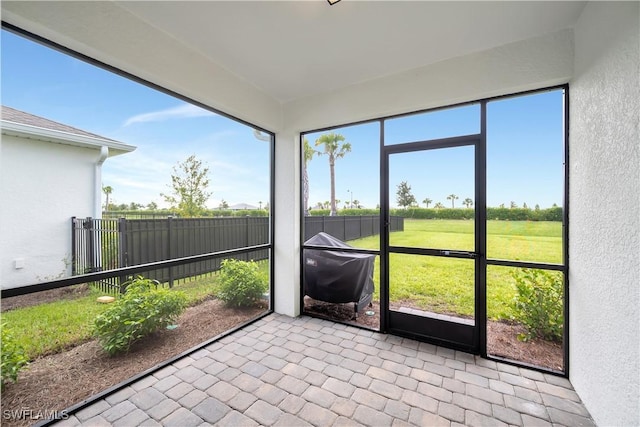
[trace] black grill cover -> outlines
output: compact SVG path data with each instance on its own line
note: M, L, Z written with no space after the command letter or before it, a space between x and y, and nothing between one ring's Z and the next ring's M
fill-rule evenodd
M370 303L374 289L373 276L375 255L310 249L304 249L304 287L305 295L317 300L332 303L343 303L354 302L356 311L360 311ZM352 247L327 233L321 232L306 241L304 245L312 245L345 248Z

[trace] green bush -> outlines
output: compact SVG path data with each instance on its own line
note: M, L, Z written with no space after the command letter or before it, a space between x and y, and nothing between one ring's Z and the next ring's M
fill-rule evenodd
M518 340L525 341L535 338L539 338L552 341L561 341L563 334L563 281L561 273L536 269L523 268L511 273L516 285L517 294L512 301L512 307L515 313L514 319L526 326L527 332L518 336Z
M173 323L186 307L186 296L181 292L165 289L156 289L153 281L139 277L128 286L124 295L114 303L112 307L96 317L94 324L94 333L103 349L110 355L129 350L133 342L157 330Z
M243 261L232 259L226 259L222 261L220 273L220 289L217 296L228 305L238 307L255 305L260 299L268 287L267 281L261 276L258 265L253 261Z
M15 340L10 330L4 322L0 327L1 329L1 369L0 390L4 390L5 383L8 381L17 382L18 373L28 362L23 349Z

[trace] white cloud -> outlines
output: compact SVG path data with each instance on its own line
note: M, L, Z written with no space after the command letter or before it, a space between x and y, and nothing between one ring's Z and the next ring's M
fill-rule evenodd
M185 103L176 107L163 110L145 113L133 116L129 118L125 121L124 126L128 126L135 123L158 122L173 119L187 118L212 116L217 114L201 108L194 105Z

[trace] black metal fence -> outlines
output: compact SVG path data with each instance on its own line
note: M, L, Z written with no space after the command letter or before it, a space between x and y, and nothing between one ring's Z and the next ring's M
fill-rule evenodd
M72 217L72 271L74 275L103 271L184 257L247 247L269 243L270 222L268 217L177 218L151 219L101 219ZM379 234L379 216L336 216L332 217L305 217L305 240L321 231L326 232L342 240L350 240ZM176 280L212 273L220 269L221 259L212 259L173 267L149 271L145 276L170 285ZM106 280L97 284L104 292L117 291L128 278L125 276ZM242 260L263 260L269 258L269 251L264 249L234 256ZM404 229L403 218L391 217L391 231L399 231Z
M305 241L309 239L320 232L325 232L343 241L348 241L380 234L380 217L376 215L364 215L362 216L309 216L305 217L304 237ZM404 231L404 217L391 216L390 219L390 231Z
M85 274L124 267L127 265L122 258L119 224L119 220L84 218L72 217L72 275ZM107 292L119 288L119 278L109 278L95 284Z

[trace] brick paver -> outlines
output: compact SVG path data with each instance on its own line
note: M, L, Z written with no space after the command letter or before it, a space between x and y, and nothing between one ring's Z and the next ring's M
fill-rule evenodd
M568 379L483 359L476 356L399 337L381 334L323 320L304 317L294 318L273 314L204 348L81 409L57 425L129 425L198 426L203 425L236 426L323 426L490 425L569 425L596 426Z

